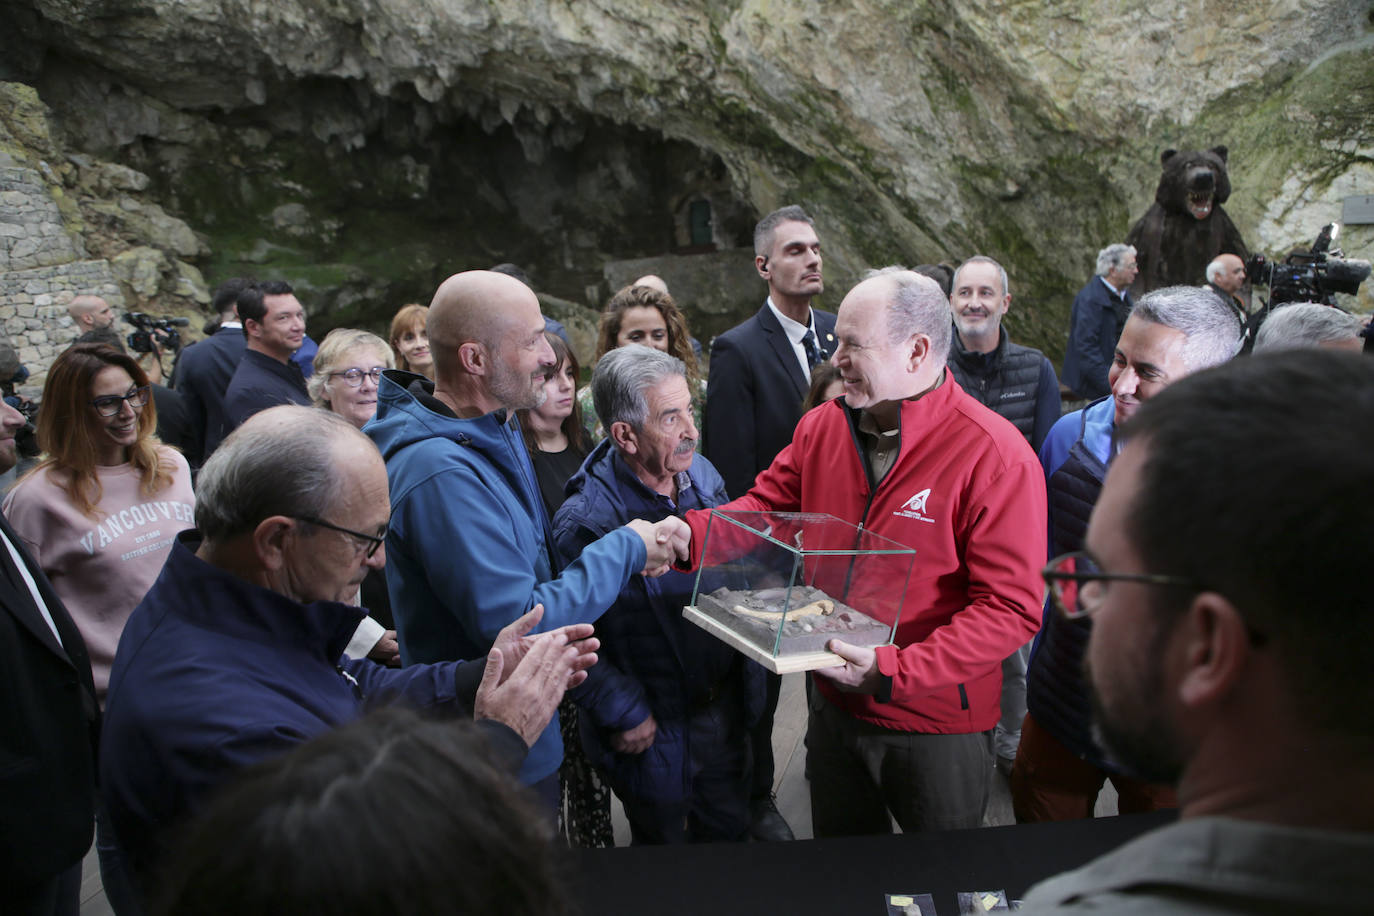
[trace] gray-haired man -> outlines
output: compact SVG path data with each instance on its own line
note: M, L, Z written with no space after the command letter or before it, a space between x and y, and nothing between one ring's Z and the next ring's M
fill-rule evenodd
M1136 250L1130 245L1112 244L1098 252L1095 275L1075 297L1072 307L1070 329L1062 376L1063 383L1081 398L1096 399L1109 393L1107 374L1112 361L1113 348L1133 305L1128 289L1137 275Z
M1082 549L1088 520L1117 449L1116 430L1144 403L1184 376L1231 359L1241 347L1240 330L1231 308L1206 288L1178 286L1155 290L1140 299L1116 342L1110 377L1112 395L1062 418L1050 432L1040 454L1048 488L1050 556ZM1061 820L1091 817L1099 791L1108 777L1117 789L1122 813L1174 806L1172 789L1144 782L1120 771L1093 741L1088 693L1081 662L1092 629L1088 620L1071 620L1052 614L1047 617L1027 675L1027 712L1011 779L1015 814L1019 821Z
M134 875L144 883L159 861L168 828L198 810L215 788L244 767L267 759L361 715L368 706L396 701L484 719L487 733L514 762L542 732L569 683L579 683L595 657L590 625L571 626L533 638L524 637L540 620L538 607L501 632L487 661L415 665L399 671L341 654L364 612L350 603L368 569L385 564L384 542L390 511L385 467L373 443L341 417L312 408L285 406L256 413L222 444L200 472L195 529L179 537L159 579L129 619L112 669L100 763L103 796Z
M1257 333L1254 349L1255 353L1314 348L1361 351L1364 343L1360 335L1362 328L1360 320L1339 308L1317 303L1298 303L1274 309L1267 317Z
M750 826L749 730L763 701L763 670L682 618L682 607L691 600L694 576L675 571L657 579L632 578L598 624L604 645L603 662L584 691L584 730L625 809L636 844L743 839ZM689 389L683 362L665 353L638 345L616 349L599 360L591 382L595 407L608 433L567 486L570 494L554 519L555 540L565 560L574 559L588 545L636 517L652 521L725 502L725 485L712 464L694 450L699 436L693 422Z

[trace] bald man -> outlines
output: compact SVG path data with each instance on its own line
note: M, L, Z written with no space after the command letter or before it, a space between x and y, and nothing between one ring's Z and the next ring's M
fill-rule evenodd
M78 295L68 304L68 311L79 334L93 330L111 327L115 319L114 311L105 299L94 295Z
M1238 318L1243 325L1248 315L1247 304L1240 294L1247 280L1244 262L1236 254L1225 253L1218 256L1206 268L1207 287L1238 313Z
M488 271L471 271L449 277L434 294L426 323L434 358L435 381L397 369L385 372L379 389L377 414L365 428L386 458L392 505L386 573L404 664L468 658L484 654L502 628L541 602L545 609L542 628L593 622L611 605L632 575L659 573L685 552L690 531L672 515L654 525L637 519L594 542L564 569L554 553L549 522L513 411L542 403L544 378L555 363L535 294L515 278ZM520 775L551 807L557 805L562 743L556 719L532 748Z

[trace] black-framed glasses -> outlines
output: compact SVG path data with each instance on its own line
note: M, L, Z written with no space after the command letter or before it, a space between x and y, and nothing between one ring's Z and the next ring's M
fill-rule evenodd
M379 385L385 367L375 366L366 370L356 367L341 371L328 373L331 378L342 377L349 387L360 387L364 377L370 378L374 385Z
M1105 583L1118 581L1202 591L1204 586L1193 579L1162 574L1138 573L1104 573L1086 551L1076 551L1058 556L1043 568L1042 572L1057 610L1070 619L1089 617L1099 609L1105 595Z
M298 521L346 534L365 543L365 557L371 559L383 544L389 531L389 523L384 525L378 535L369 535L336 525L314 517L295 517Z
M141 409L147 404L151 390L151 385L146 385L134 389L125 395L108 395L92 399L90 403L102 417L113 417L120 413L124 402L128 402L131 408L136 412Z

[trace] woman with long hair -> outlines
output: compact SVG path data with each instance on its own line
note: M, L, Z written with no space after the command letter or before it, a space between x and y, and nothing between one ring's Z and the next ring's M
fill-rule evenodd
M580 370L576 357L561 337L545 331L545 336L554 352L557 364L546 373L544 385L545 398L539 407L518 411L522 432L533 463L543 499L551 518L564 501L564 485L580 467L589 450L588 436L582 425L581 411L575 396Z
M8 520L44 571L78 627L89 651L98 698L103 706L113 659L125 622L159 574L175 534L194 525L194 504L189 467L183 455L154 437L157 419L148 377L134 359L108 345L83 343L65 350L49 368L37 424L37 437L45 458L9 492L2 506Z
M575 396L580 367L575 355L561 337L546 330L545 337L555 354L556 364L546 375L544 385L545 398L539 407L518 410L518 419L550 519L565 500L564 486L581 465L591 446L582 422L581 411ZM574 702L566 698L559 706L560 727L564 744L564 759L560 769L560 830L572 845L585 848L609 847L615 844L610 813L610 793L582 749L578 723L579 711Z
M432 379L434 374L433 358L426 330L428 307L412 303L402 307L393 318L390 330L390 345L397 355L396 368L424 375Z
M603 311L599 325L596 357L597 361L609 351L631 344L645 345L665 352L681 360L686 368L689 390L692 394L692 408L697 427L701 429L701 415L705 392L685 318L670 294L653 287L640 285L621 288L608 302ZM593 436L598 440L605 436L596 419L589 386L578 392L578 400L584 416L593 427Z

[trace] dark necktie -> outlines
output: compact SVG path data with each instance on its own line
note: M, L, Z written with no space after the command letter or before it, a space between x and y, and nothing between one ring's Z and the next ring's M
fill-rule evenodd
M814 332L809 327L802 341L808 365L813 368L819 364L822 360L823 356L818 347Z

